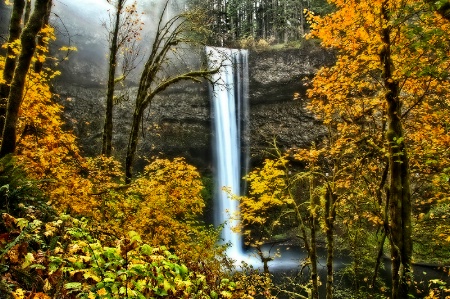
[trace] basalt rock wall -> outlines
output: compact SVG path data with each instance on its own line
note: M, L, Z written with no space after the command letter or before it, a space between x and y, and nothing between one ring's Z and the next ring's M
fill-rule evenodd
M323 136L324 132L319 123L306 109L305 84L315 74L319 67L333 62L333 55L312 44L308 44L301 48L272 51L249 52L250 107L247 139L250 143L251 153L255 161L262 159L265 151L275 140L280 148L305 147ZM138 172L148 159L154 156L167 157L182 156L201 169L209 169L211 158L211 124L212 118L207 84L182 83L169 89L153 101L144 118L140 138L136 168ZM101 152L102 129L105 107L106 88L101 84L91 84L87 86L74 80L77 76L72 73L69 79L64 76L54 85L60 96L59 100L65 107L65 117L68 128L73 130L78 137L81 146L86 155L93 156ZM114 154L123 162L126 149L133 110L133 104L136 88L119 92L121 100L114 108L114 138L113 142ZM300 93L300 99L294 100L294 93Z
M307 86L311 79L320 67L331 64L334 60L334 56L330 53L311 43L306 43L301 49L290 49L275 51L267 51L250 54L250 129L252 154L259 155L275 141L280 148L306 147L323 136L324 130L314 116L305 109L308 102L306 95ZM294 100L294 94L300 94L299 98Z

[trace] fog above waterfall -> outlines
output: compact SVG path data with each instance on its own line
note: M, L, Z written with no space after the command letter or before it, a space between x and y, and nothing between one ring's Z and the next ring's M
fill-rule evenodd
M57 38L54 48L56 49L62 46L76 46L77 52L71 52L68 60L64 62L61 66L63 73L62 80L69 81L78 81L82 85L102 85L106 80L108 52L109 52L108 37L108 31L105 27L105 24L110 24L111 17L115 12L114 6L109 3L105 0L54 0L54 6L52 9L51 24L55 27ZM152 41L160 14L166 2L165 0L155 0L151 1L142 1L138 2L138 11L143 27L141 34L141 40L142 48L141 52L142 60L149 55L148 51ZM182 1L174 0L170 0L168 9L164 16L168 19L180 11L183 7ZM129 79L133 81L138 81L139 68L135 73L131 75ZM133 0L128 0L126 4L132 4Z

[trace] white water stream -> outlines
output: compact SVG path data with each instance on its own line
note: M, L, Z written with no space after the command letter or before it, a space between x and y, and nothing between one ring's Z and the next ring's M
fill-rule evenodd
M225 243L231 244L227 252L228 256L236 260L243 260L243 240L240 234L233 232L232 228L238 225L238 201L231 199L229 195L240 195L242 189L241 185L242 177L247 169L248 151L244 141L244 135L248 118L248 50L243 50L207 47L206 50L210 69L214 69L221 65L220 71L213 76L214 83L211 87L211 97L213 110L214 144L214 166L216 174L215 213L215 225L224 225L221 236ZM224 191L225 187L229 192Z

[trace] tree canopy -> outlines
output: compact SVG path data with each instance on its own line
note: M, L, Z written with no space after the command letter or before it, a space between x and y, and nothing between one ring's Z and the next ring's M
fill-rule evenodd
M284 43L301 39L308 27L305 16L305 10L311 10L318 14L322 14L331 11L332 7L324 0L243 0L209 0L205 1L197 0L189 0L188 4L193 7L198 7L204 9L208 15L211 21L211 28L213 33L209 42L214 45L223 46L232 46L237 44L240 40L249 39L259 40L262 39L276 43Z

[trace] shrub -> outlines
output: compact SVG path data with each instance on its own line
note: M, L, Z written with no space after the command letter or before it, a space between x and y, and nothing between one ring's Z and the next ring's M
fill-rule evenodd
M0 275L2 279L2 290L12 298L51 298L154 298L158 297L173 298L254 298L248 295L243 283L234 281L225 276L218 276L218 280L211 285L203 273L193 271L181 262L179 258L164 246L158 247L144 243L136 232L130 231L128 236L118 240L114 246L106 246L89 232L89 225L86 219L79 220L64 214L58 217L53 221L45 223L37 219L15 218L8 214L3 214L3 221L9 229L8 233L2 236L0 259Z

